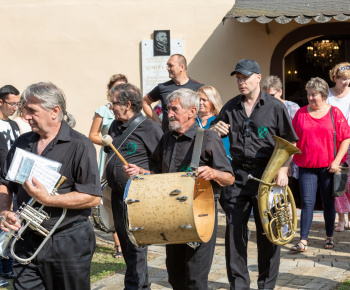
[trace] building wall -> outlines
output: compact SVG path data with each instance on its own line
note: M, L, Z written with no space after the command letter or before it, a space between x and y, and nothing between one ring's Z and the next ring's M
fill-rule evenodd
M51 81L63 89L66 94L68 103L67 109L77 118L77 130L87 135L90 127L94 109L106 103L106 84L113 73L123 73L127 75L131 83L141 87L141 59L140 42L145 39L152 39L153 30L171 29L171 38L183 39L185 54L189 63L188 75L195 79L216 87L225 101L238 93L234 79L229 75L240 58L253 58L260 63L263 76L268 74L272 52L279 40L289 32L300 26L293 21L285 26L272 21L269 25L270 34L267 34L265 26L254 21L244 24L230 18L222 25L222 18L233 5L235 1L219 0L180 0L176 1L162 0L48 0L2 0L0 4L0 61L3 72L0 76L0 85L12 84L22 91L26 86L39 81Z

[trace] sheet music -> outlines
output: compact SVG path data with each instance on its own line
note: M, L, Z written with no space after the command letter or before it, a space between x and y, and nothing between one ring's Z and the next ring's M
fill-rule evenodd
M6 179L14 182L22 184L28 179L32 184L32 176L36 177L40 183L44 185L48 192L48 193L52 193L55 186L59 180L61 176L58 172L62 165L61 163L51 160L19 148L16 148L15 154L9 169Z

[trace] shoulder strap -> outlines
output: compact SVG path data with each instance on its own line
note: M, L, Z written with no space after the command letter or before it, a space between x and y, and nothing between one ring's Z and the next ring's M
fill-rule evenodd
M138 116L140 117L135 118L132 122L122 134L118 140L115 145L116 149L118 150L120 147L125 141L132 133L132 132L147 118L142 115Z
M194 169L198 169L202 145L203 141L204 133L205 129L201 128L198 128L197 133L195 137L194 147L192 155L191 163L190 164L190 168Z
M115 146L117 150L118 150L125 141L132 133L145 119L147 118L142 115L138 116L140 117L135 118L132 122L122 134L114 146ZM104 172L106 169L107 165L114 155L115 153L113 152L109 157L105 165Z
M336 135L337 135L334 121L333 112L333 106L332 106L330 111L331 115L332 123L333 123L334 133L334 159L336 156Z

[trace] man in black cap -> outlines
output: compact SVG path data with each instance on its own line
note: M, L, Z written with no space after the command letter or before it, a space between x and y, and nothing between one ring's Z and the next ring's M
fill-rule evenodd
M286 108L282 102L261 90L260 85L261 75L258 63L249 59L242 59L237 64L231 75L236 75L238 87L241 94L227 102L214 122L211 129L216 131L222 136L228 135L230 139L230 151L232 159L231 163L236 180L222 195L221 199L226 215L227 222L225 246L226 250L226 260L228 277L230 284L230 289L250 289L250 283L249 272L247 266L247 254L248 230L247 225L252 207L256 225L258 253L258 267L259 271L258 282L258 289L273 289L277 278L280 260L280 248L269 241L264 233L259 215L257 198L259 183L253 180L248 180L249 174L260 179L274 149L275 142L272 136L276 135L293 143L298 140L291 123ZM277 185L286 186L288 182L287 172L290 159L280 169L277 174Z

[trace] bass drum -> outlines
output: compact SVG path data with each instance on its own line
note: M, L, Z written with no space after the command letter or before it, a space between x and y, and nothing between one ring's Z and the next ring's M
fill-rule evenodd
M160 244L185 244L189 242L196 242L200 243L209 241L213 233L215 217L215 210L213 190L210 181L206 181L202 179L198 179L191 173L178 172L178 173L143 175L129 180L125 190L124 197L126 212L125 219L126 229L128 229L130 239L138 247L145 245Z
M101 184L102 197L101 202L99 206L92 209L92 217L93 225L97 228L107 233L116 231L115 230L112 209L111 198L112 190L108 185L107 181L102 181Z

